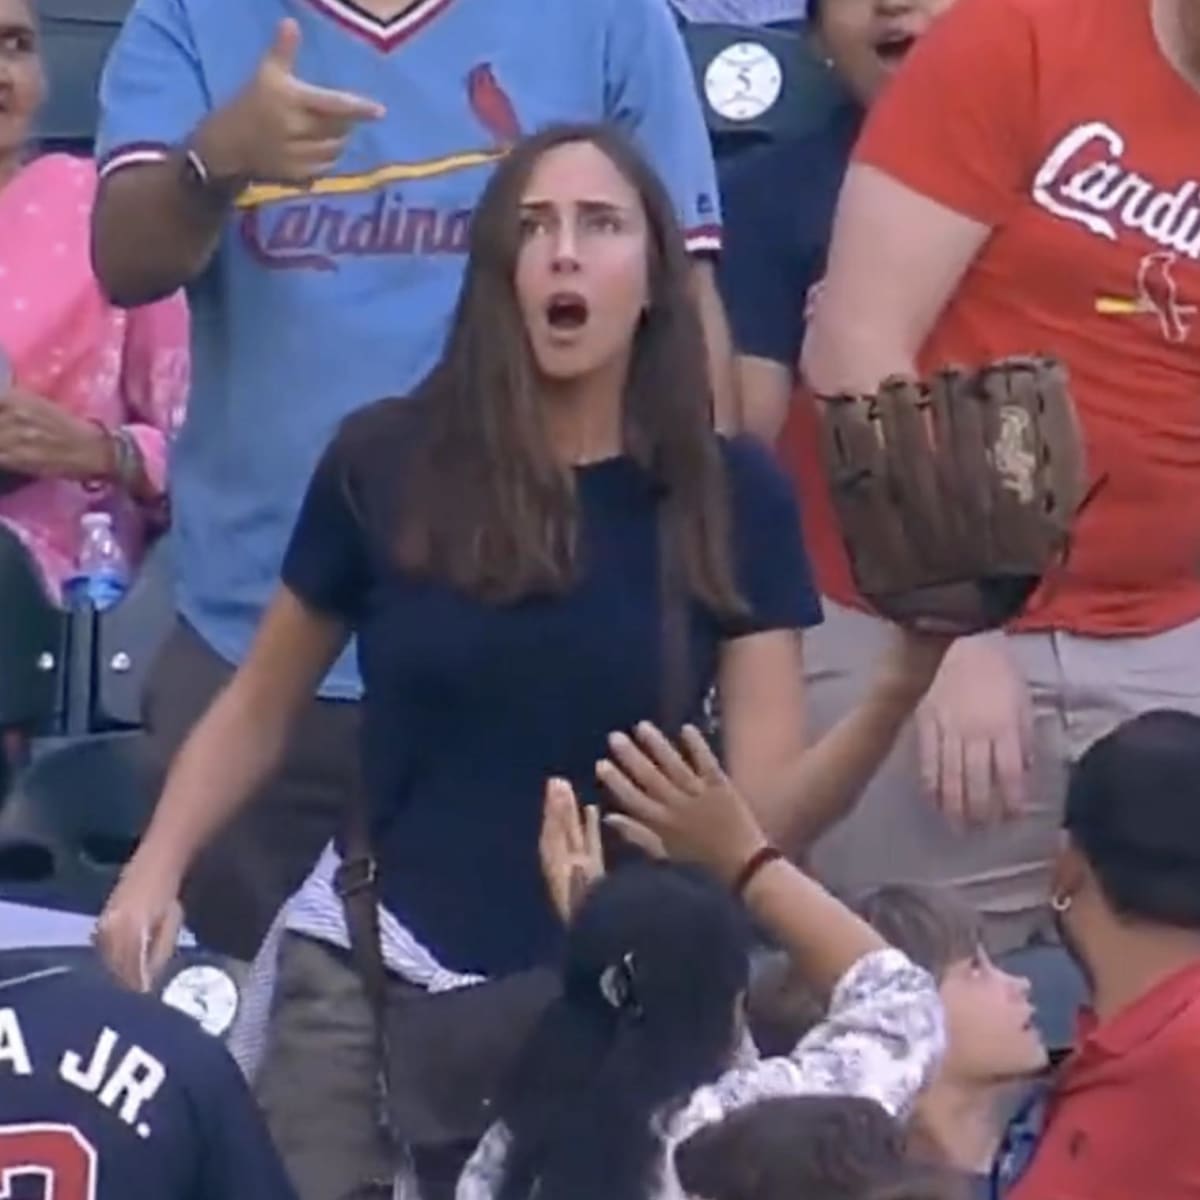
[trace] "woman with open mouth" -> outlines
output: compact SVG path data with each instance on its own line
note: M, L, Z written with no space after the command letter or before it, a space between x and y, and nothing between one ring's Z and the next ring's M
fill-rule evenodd
M609 733L647 720L703 722L709 693L719 693L723 756L775 838L791 841L799 805L836 804L870 775L936 669L945 643L898 634L864 706L833 736L807 752L802 741L800 630L819 620L789 486L753 439L719 437L683 238L660 180L615 132L596 126L552 128L519 144L497 170L474 217L464 285L444 358L411 397L383 400L346 420L315 473L283 566L282 582L249 658L192 734L173 768L151 826L99 924L99 942L110 965L133 985L170 950L179 884L197 850L251 798L282 752L292 717L354 633L366 686L362 765L369 818L343 849L347 906L377 888L386 943L405 948L402 965L389 956L392 1041L432 1009L423 994L457 984L512 978L555 959L562 931L541 884L536 849L545 781L557 775L599 803L595 764L607 754ZM344 953L309 937L286 933L279 959L278 994L289 996L289 1027L275 1027L258 1082L263 1096L298 1086L277 1060L317 1006L342 1003L363 1016L322 1069L345 1090L329 1103L354 1104L369 1157L378 1063L362 987ZM447 1195L482 1129L427 1129L427 1141L404 1129L427 1200ZM311 1126L275 1130L289 1146L347 1136L315 1109ZM443 1079L453 1072L454 1045L445 1045L437 1067Z

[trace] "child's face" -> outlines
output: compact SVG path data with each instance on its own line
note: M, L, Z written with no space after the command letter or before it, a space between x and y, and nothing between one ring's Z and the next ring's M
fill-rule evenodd
M954 962L943 974L940 991L947 1018L948 1048L942 1074L967 1083L983 1083L1017 1079L1037 1073L1047 1065L1047 1051L1034 1021L1035 1012L1029 997L1029 980L1003 972L980 947L971 957Z

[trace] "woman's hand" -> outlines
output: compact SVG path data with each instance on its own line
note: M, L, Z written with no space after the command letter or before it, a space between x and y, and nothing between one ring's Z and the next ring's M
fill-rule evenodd
M113 448L108 434L97 424L74 415L52 402L15 387L0 395L0 468L37 478L102 479L111 477L115 469Z
M592 886L605 876L605 865L601 834L599 810L591 804L582 811L571 785L563 779L551 779L546 786L543 820L539 844L539 851L543 876L553 904L562 922L568 924Z
M683 754L651 723L641 723L632 739L621 733L610 736L611 758L598 763L597 776L623 812L604 819L632 843L651 853L664 851L673 859L700 863L728 882L734 880L752 856L766 844L766 837L746 802L733 785L702 735L690 724L682 732Z
M141 864L134 857L111 894L97 924L94 939L97 948L108 968L118 980L136 991L149 991L174 954L184 915L178 900L179 881Z

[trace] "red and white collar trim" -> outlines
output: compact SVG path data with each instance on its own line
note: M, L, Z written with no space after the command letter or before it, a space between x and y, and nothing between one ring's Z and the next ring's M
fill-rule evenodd
M440 14L454 0L421 0L394 18L382 19L365 10L351 0L307 0L311 7L349 31L363 38L382 51L390 51L416 33Z

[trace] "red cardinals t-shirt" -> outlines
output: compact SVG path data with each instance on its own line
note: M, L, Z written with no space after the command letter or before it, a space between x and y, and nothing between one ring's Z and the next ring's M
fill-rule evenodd
M1165 59L1152 28L1150 0L961 0L921 42L873 110L854 156L923 194L994 229L919 355L923 372L949 363L975 365L1009 354L1052 353L1067 363L1084 428L1095 497L1078 519L1069 563L1054 573L1017 627L1108 635L1156 632L1200 616L1200 93ZM839 600L855 597L818 463L811 402L802 398L785 435L784 453L793 460L806 504L806 531L823 591Z

